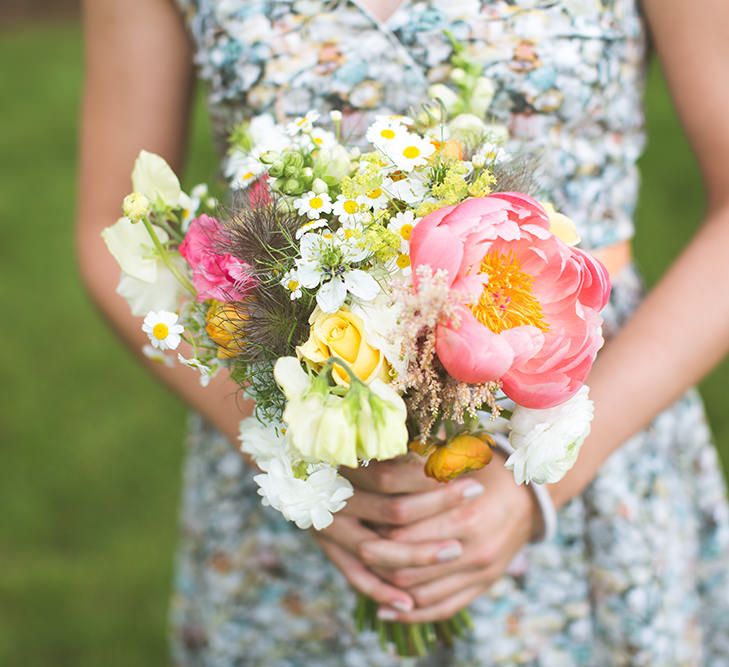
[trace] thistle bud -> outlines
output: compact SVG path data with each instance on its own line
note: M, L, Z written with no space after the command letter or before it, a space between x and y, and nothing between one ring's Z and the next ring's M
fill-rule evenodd
M493 455L491 448L493 441L486 433L480 437L474 435L462 434L454 438L446 444L438 447L430 455L425 465L425 471L426 475L441 482L449 481L467 472L478 470L486 466L491 460Z
M138 222L147 216L149 213L150 202L146 196L138 192L135 192L128 195L124 198L122 208L123 214L133 222Z

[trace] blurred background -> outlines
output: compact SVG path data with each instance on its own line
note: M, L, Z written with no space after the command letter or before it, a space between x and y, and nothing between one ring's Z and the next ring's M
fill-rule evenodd
M77 120L82 69L82 38L74 0L2 0L0 7L0 221L0 302L3 308L0 329L0 444L0 666L99 667L167 664L166 619L176 533L185 408L135 364L110 333L85 296L77 276L73 241ZM652 65L647 96L649 145L642 163L644 182L638 217L637 258L650 284L655 281L689 238L702 214L702 193L696 165L677 122L659 69ZM194 118L185 186L215 178L215 159L200 94ZM729 365L725 362L702 385L726 470L729 466L729 413L726 409Z

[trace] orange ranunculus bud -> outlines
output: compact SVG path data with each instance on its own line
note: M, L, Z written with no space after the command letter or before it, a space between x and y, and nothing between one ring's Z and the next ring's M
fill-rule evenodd
M416 453L423 457L428 457L436 446L433 442L425 441L416 439L409 442L408 447L409 451Z
M464 473L480 469L487 465L492 459L492 449L493 441L491 437L485 434L479 437L468 434L463 434L457 436L447 443L438 447L435 451L431 453L425 465L425 471L426 475L441 482L445 482L453 479Z
M463 145L458 139L450 139L443 142L435 140L431 141L436 146L436 151L440 153L442 156L456 160L463 160Z
M208 310L206 317L206 331L210 337L218 346L218 358L223 359L233 358L239 354L243 348L243 342L240 336L242 322L246 319L245 313L240 307L230 303L225 303L214 301Z

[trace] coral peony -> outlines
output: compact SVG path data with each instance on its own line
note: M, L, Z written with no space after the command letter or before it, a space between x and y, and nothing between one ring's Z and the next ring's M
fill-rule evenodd
M417 288L417 266L424 265L446 271L452 290L462 293L464 304L456 307L457 320L438 325L436 332L436 353L447 372L460 382L474 383L500 380L507 395L521 405L533 408L547 408L563 402L575 394L582 385L603 342L599 312L606 304L610 290L609 275L601 263L583 251L570 247L550 232L548 213L536 200L519 193L497 193L440 209L423 218L414 230L410 242L410 252Z
M202 301L209 299L225 302L240 301L255 284L255 279L249 274L249 266L232 255L218 253L215 249L223 227L217 219L202 214L191 222L184 240L178 250L192 268L192 283L197 291L197 300Z

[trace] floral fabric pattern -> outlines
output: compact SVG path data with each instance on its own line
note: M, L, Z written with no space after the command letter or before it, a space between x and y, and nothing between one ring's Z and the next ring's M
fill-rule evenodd
M252 473L224 439L196 416L191 419L182 516L183 531L172 612L174 660L179 667L404 667L485 667L509 665L576 667L642 666L649 667L729 667L729 513L724 482L699 397L691 391L610 457L593 483L561 511L557 538L525 548L520 573L504 577L472 605L475 633L456 647L414 664L382 650L373 634L356 635L352 623L353 593L307 532L300 531L260 503ZM428 85L449 80L451 47L443 31L450 30L480 62L497 87L491 112L511 129L509 152L534 156L539 164L541 195L576 220L585 248L601 247L632 236L638 177L635 164L644 143L641 101L646 47L644 29L635 0L408 0L382 24L351 0L178 0L194 38L199 75L208 83L210 109L221 145L234 122L268 112L283 120L309 111L342 110L349 135L361 134L377 113L407 113L425 100ZM604 318L607 337L613 336L643 298L640 279L632 266L618 277Z

